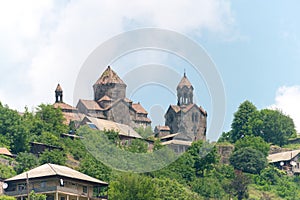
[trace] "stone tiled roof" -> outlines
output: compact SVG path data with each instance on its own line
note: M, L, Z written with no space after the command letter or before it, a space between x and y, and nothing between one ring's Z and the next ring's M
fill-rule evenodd
M137 113L145 114L148 114L148 112L144 109L140 103L134 103L133 102L132 107Z
M297 156L300 152L300 150L294 150L292 151L283 152L279 153L273 154L268 155L267 160L271 163L283 161L288 161L292 159Z
M69 125L70 122L73 121L81 121L84 117L85 115L81 113L73 112L64 112L62 113L65 119L64 124Z
M60 84L58 84L56 90L54 91L61 92L62 90L62 86L61 88Z
M68 104L61 102L57 102L53 104L53 107L56 108L61 108L63 110L68 110L77 111L77 108L74 107Z
M84 100L80 99L79 102L80 102L89 110L99 110L97 111L103 110L98 104L96 101L92 100Z
M189 111L189 110L195 106L197 106L197 107L202 113L206 115L207 113L201 106L199 107L195 104L189 104L189 105L181 107L177 105L170 105L171 108L177 113L180 111L185 112L185 113Z
M100 84L102 85L112 83L122 84L126 85L125 84L122 80L116 73L116 72L113 71L109 65L106 70L102 73L101 77L96 81L95 86L96 84Z
M192 85L186 76L185 72L184 75L180 82L179 83L177 87L177 90L179 88L183 88L185 86L189 88L190 88L194 87Z
M98 102L105 101L111 101L111 98L108 96L107 95L103 96L100 100L99 98Z
M171 138L176 136L180 134L181 133L173 133L175 134L170 134L159 138L162 140L163 139Z
M132 103L133 101L127 98L125 98L124 101L128 103Z
M176 113L180 111L181 110L180 106L176 105L170 105L170 106Z
M151 123L151 120L149 118L145 117L138 117L133 121L143 122L147 122Z
M101 119L90 117L86 117L83 121L87 120L88 121L92 123L96 126L98 130L113 130L119 132L119 135L121 135L136 138L142 138L134 129L127 125L118 123L112 121Z
M54 164L47 163L47 164L42 165L26 172L20 174L11 178L4 180L7 181L26 180L28 174L29 179L34 178L46 177L51 176L61 176L90 182L95 183L106 185L108 185L109 184L105 182L89 176L87 175L67 167Z

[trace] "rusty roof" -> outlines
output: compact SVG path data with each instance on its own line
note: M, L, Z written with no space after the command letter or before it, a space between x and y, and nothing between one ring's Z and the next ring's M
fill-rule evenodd
M121 84L125 84L122 80L117 74L117 73L112 70L110 66L109 65L105 71L104 71L100 77L96 82L95 85L97 84L106 85L104 84L114 83Z
M62 90L62 86L61 88L60 84L58 84L55 91L57 92L61 92Z
M145 114L148 114L148 112L144 109L140 103L134 103L133 102L132 107L137 113Z
M186 76L185 72L184 75L180 82L179 83L177 87L177 90L179 88L183 88L185 86L189 88L193 88L192 84L190 82Z

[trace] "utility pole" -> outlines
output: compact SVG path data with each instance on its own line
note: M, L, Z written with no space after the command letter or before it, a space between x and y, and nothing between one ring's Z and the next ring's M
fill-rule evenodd
M30 200L29 189L29 182L28 173L26 173L26 182L27 194L28 200Z

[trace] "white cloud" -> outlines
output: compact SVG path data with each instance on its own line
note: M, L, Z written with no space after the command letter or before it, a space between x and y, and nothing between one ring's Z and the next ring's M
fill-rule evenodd
M82 64L92 50L109 38L126 30L139 27L157 27L170 29L185 33L192 31L199 33L203 30L221 34L228 32L233 22L229 0L196 0L188 1L174 0L158 1L160 0L146 1L135 0L129 1L103 0L91 0L67 1L63 3L54 0L38 1L31 1L7 1L0 6L0 42L1 46L0 51L5 59L8 67L19 66L14 70L14 75L8 74L9 79L14 79L15 88L22 88L24 82L28 85L26 92L21 89L8 99L8 104L19 109L27 105L36 105L42 102L53 102L53 96L55 87L58 82L62 84L67 102L72 103L72 93L77 74ZM21 102L17 95L26 95L28 102ZM9 92L12 88L0 88L2 95ZM24 66L21 71L18 67Z
M300 88L299 84L294 86L283 86L278 89L276 93L275 102L276 103L270 107L279 109L286 114L288 114L294 121L297 130L300 134L300 103L299 105L300 99Z

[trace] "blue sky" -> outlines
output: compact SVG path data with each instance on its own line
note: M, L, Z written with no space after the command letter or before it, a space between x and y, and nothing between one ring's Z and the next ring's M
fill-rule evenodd
M54 103L54 90L58 82L63 86L65 101L70 104L74 104L73 93L77 76L83 63L94 49L110 38L125 31L147 27L154 27L172 30L185 35L191 38L204 48L215 64L222 78L226 94L226 115L223 131L229 130L233 115L240 103L246 100L252 101L258 108L277 107L294 119L296 125L300 128L300 77L300 24L299 1L290 1L268 0L264 1L252 0L227 1L223 0L199 1L167 1L161 2L157 0L146 2L135 0L129 2L119 1L98 1L94 0L60 1L56 0L34 1L12 1L1 2L0 11L0 67L1 71L0 88L0 101L14 109L23 110L25 105L31 109L41 103ZM157 63L171 67L178 73L178 82L185 68L188 76L195 88L195 96L198 104L202 105L210 115L212 107L210 94L206 87L205 82L195 75L188 64L176 57L159 52L144 51L131 54L113 63L113 67L122 77L126 77L126 72L144 64ZM161 116L166 110L168 105L176 103L174 92L176 85L168 91L153 85L144 87L129 96L134 100L140 102L149 110L150 115L157 118L152 120L157 123L162 120ZM92 87L89 95L81 98L92 98ZM105 65L93 74L100 74ZM164 95L152 95L154 91ZM208 125L213 127L213 121Z

